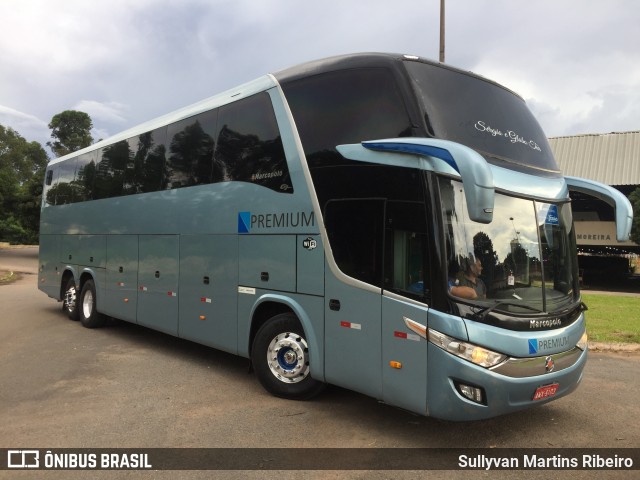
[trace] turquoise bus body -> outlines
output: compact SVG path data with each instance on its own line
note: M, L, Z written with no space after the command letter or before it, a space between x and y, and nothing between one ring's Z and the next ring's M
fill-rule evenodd
M596 190L619 212L619 226L630 216L630 207L607 187L586 181L568 180L547 165L516 164L497 154L492 161L484 150L438 133L437 115L425 120L418 99L419 93L404 69L404 62L420 63L516 98L512 92L473 75L411 57L395 55L356 55L321 61L262 78L127 131L50 163L46 177L41 219L39 289L62 303L66 313L90 327L100 326L107 315L251 359L260 382L274 395L295 399L312 397L327 383L342 386L416 413L452 420L479 420L546 403L578 388L587 356L584 314L577 283L575 243L568 205L571 184L584 191ZM304 116L310 96L299 93L308 81L358 69L376 73L386 69L412 125L404 134L354 130L332 149L310 147L314 122L328 133L343 113L335 111L336 119ZM472 247L463 234L464 226L478 226L474 241L489 236L493 246L472 248L485 265L486 301L457 298L451 292L450 268ZM233 107L258 100L271 107L258 114L256 103L233 112ZM502 212L519 212L519 202L532 208L526 219ZM486 122L474 117L470 129L486 134ZM271 138L259 124L263 120L278 131ZM185 148L194 131L200 136ZM124 148L124 156L116 157L117 146ZM366 108L361 115L378 115ZM499 240L506 228L510 238ZM235 167L246 161L251 168ZM629 235L622 225L619 236Z

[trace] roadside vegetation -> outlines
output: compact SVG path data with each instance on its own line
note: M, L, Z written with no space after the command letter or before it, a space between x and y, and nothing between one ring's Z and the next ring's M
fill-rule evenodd
M17 131L0 124L0 242L7 242L13 244L37 244L42 190L44 175L49 158L43 146L39 142L25 140ZM91 135L92 121L87 113L76 111L65 111L54 116L49 124L52 140L46 144L57 157L91 145L93 141Z
M640 297L621 296L583 293L582 299L589 309L586 313L587 329L589 341L613 343L640 343L640 315Z

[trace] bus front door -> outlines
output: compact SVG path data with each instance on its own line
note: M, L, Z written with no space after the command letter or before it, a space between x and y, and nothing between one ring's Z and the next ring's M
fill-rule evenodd
M409 327L414 321L422 326L427 326L428 307L410 304L389 294L385 293L382 298L382 370L383 392L382 399L386 403L425 415L427 414L427 365L428 355L427 340Z
M382 383L380 366L381 358L381 297L379 292L369 291L353 287L340 281L329 274L326 282L325 311L325 377L328 383L345 387L376 398L380 398Z
M376 198L330 200L325 207L324 218L335 265L326 267L325 292L325 375L327 381L380 399L382 393L381 362L381 296L385 199Z

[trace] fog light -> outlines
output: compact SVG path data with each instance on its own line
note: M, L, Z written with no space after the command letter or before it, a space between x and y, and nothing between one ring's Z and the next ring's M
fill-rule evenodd
M486 404L484 397L484 392L482 388L476 387L470 385L455 383L456 387L459 393L466 398L474 402L481 404Z

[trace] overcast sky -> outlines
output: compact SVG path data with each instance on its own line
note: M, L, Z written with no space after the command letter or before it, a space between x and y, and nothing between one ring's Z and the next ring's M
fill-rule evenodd
M104 138L137 124L268 73L311 60L337 54L370 51L406 53L437 60L439 51L439 0L0 0L0 124L16 129L24 138L44 143L50 139L49 121L53 115L67 109L85 110L93 118L95 139ZM523 96L549 136L640 130L640 1L629 0L446 0L446 63L493 79Z

